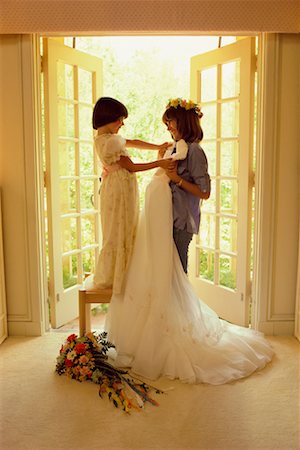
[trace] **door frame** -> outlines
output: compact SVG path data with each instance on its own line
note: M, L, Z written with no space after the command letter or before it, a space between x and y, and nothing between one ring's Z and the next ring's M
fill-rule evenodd
M262 151L264 147L266 139L266 133L271 132L272 137L275 137L274 125L269 123L266 127L266 111L265 90L267 82L265 69L266 63L266 57L272 49L268 48L268 37L264 34L258 34L258 66L257 70L258 88L257 118L256 175L256 180L255 184L256 192L255 225L254 252L253 277L252 300L253 309L252 314L253 328L260 328L261 316L267 305L268 300L264 297L263 293L265 292L264 285L266 281L259 276L259 272L262 265L262 237L264 230L264 225L261 220L262 198L262 193L266 180L266 174L262 166L263 156ZM39 306L43 312L43 317L42 321L45 325L45 331L49 330L47 283L45 276L45 264L46 258L44 246L41 246L43 265L34 268L40 271L37 278L39 281L41 295L39 299ZM35 131L38 144L35 148L35 159L41 162L41 154L42 150L41 141L41 122L39 118L40 109L37 105L37 110L35 114L35 121L36 127ZM44 221L43 209L41 209L39 204L35 204L40 223L38 240L44 243L45 230L43 225ZM41 63L39 48L39 43L40 35L34 36L36 50L35 73L39 80ZM35 179L40 180L43 176L42 169L42 165L38 164L36 167ZM40 82L36 90L37 98L40 99ZM270 264L272 260L272 255L269 251L268 258ZM271 202L274 193L270 191ZM275 56L271 54L270 58L274 60ZM131 33L132 36L139 35L136 33ZM38 194L43 198L41 192ZM273 101L269 98L269 102ZM38 102L36 99L36 106Z

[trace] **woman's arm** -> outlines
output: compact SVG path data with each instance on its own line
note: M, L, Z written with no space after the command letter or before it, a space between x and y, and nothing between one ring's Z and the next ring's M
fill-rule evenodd
M147 163L134 163L129 157L125 156L121 156L120 160L118 162L119 165L123 168L131 172L137 172L144 171L159 167L166 169L170 168L171 169L174 165L174 161L171 160L173 159L163 159Z
M181 188L190 193L201 199L203 199L207 200L210 196L210 192L202 192L199 187L199 186L184 179L180 177L177 173L177 163L176 166L170 169L167 169L166 172L169 178Z

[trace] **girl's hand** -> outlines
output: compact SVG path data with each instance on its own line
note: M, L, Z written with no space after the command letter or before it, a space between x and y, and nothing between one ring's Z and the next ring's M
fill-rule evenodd
M164 142L164 143L157 146L158 150L162 150L166 151L169 146L173 145L172 142Z
M173 144L169 142L166 142L158 146L158 147L159 153L158 151L159 158L163 158L167 149Z

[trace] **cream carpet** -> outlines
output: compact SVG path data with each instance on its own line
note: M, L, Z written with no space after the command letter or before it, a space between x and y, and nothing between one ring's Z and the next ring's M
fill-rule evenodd
M163 395L154 395L161 405L157 407L147 404L143 412L133 412L129 415L117 409L107 400L98 397L98 387L91 383L80 383L54 373L55 361L61 344L69 333L59 333L51 332L42 337L22 338L10 337L0 346L1 374L1 403L0 407L1 427L0 450L89 449L231 449L271 449L292 450L300 449L299 429L299 342L293 337L269 337L276 353L274 360L262 371L242 380L224 386L188 385L162 378L154 384L160 388L174 388Z

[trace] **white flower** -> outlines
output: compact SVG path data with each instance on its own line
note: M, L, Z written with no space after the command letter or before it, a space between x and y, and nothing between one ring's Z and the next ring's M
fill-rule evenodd
M67 359L72 360L76 357L76 352L77 351L73 350L67 354Z

